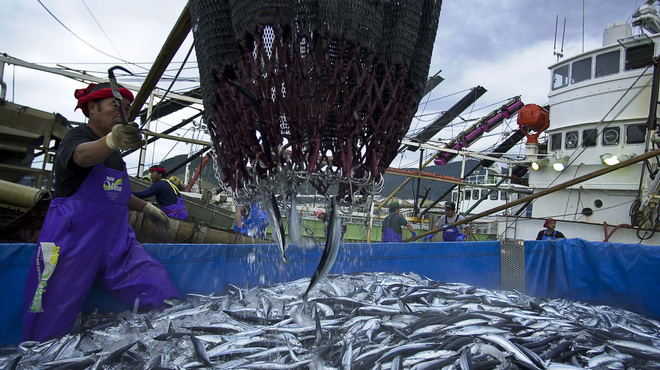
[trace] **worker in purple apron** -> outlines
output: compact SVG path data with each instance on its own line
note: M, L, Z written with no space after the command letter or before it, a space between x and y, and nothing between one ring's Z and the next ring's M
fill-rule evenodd
M450 225L465 219L465 217L456 213L456 207L455 203L451 201L447 201L445 204L445 215L441 216L436 225L436 228L442 228L443 234L443 241L464 241L471 232L470 226L464 224L451 227Z
M145 190L140 192L133 192L133 195L141 199L145 199L154 196L161 209L170 217L181 220L188 221L188 214L183 198L179 189L172 181L163 178L168 171L161 165L156 165L149 168L151 180L153 184Z
M540 231L537 236L536 240L555 240L561 238L565 238L564 234L560 232L555 229L556 225L556 220L551 218L545 221L543 226L545 229Z
M382 224L382 242L400 242L403 240L402 233L402 227L404 226L408 228L414 238L417 235L411 223L406 220L400 213L400 207L398 202L392 202L389 207L389 215L384 220Z
M131 307L135 305L142 311L165 307L164 299L180 297L164 266L144 249L136 240L134 232L128 222L129 209L143 212L158 230L168 230L169 218L158 208L132 195L128 175L119 150L138 148L145 144L137 124L121 124L117 103L108 83L96 85L91 83L86 89L75 90L78 106L89 119L88 124L73 128L65 136L60 144L55 160L55 192L45 219L26 280L23 308L23 340L43 341L66 334L72 329L92 284L96 281L112 292L114 296ZM127 112L134 95L121 86L122 107Z

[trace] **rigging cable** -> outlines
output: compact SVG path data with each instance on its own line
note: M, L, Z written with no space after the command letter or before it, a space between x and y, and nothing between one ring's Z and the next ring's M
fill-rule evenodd
M75 37L93 49L101 53L102 54L114 59L119 60L125 63L132 64L132 63L107 53L97 48L86 41L79 36L70 29L55 16L41 1L42 0L37 0L42 7L61 25L69 32Z
M161 102L165 101L167 95L171 90L174 84L178 79L178 78L184 67L194 48L194 43L193 41L189 50L176 74L165 92L161 98ZM156 108L157 109L152 110L151 114L149 116L145 121L145 123L150 121L155 112L157 112L160 108L160 104L158 104Z
M125 60L121 54L121 53L116 47L112 41L102 27L96 18L87 5L86 6L85 0L81 0L81 1L94 21L96 23L103 34L113 48L121 58L121 60Z

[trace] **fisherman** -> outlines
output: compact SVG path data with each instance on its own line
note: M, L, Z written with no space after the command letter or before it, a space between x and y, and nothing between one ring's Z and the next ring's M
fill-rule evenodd
M233 226L233 230L248 236L264 239L266 235L266 229L268 224L266 211L260 209L258 201L245 206L239 205L236 206L235 215L235 221Z
M327 235L328 232L329 220L327 216L327 213L322 210L317 210L315 213L316 218L324 222L325 234ZM341 236L342 240L345 234L347 229L347 225L343 223L342 224L341 232Z
M141 310L157 309L166 306L163 300L180 297L164 266L138 243L128 221L129 209L141 212L161 230L169 229L169 218L158 208L132 195L127 170L119 150L140 148L145 142L136 123L120 124L119 107L108 82L75 90L78 106L89 119L88 123L69 130L61 142L55 160L55 192L45 219L26 280L23 309L23 340L45 341L65 334L71 330L93 282L97 279L124 303L132 307L136 305ZM133 99L132 92L119 86L122 108L127 111Z
M403 240L402 235L402 226L406 226L414 237L417 235L411 223L406 220L400 213L400 206L398 202L392 202L389 207L389 215L384 220L382 226L382 242L400 242Z
M551 218L544 222L543 227L547 229L545 229L540 231L537 236L536 240L555 240L561 238L565 238L564 234L556 230L555 231L556 224L556 220Z
M150 197L155 196L158 203L163 211L170 217L181 220L187 221L189 216L180 191L178 187L174 182L178 178L173 177L169 179L163 179L167 171L162 165L156 165L149 168L150 176L153 183L150 187L143 191L139 192L133 192L133 195L141 199L145 199Z
M317 210L315 213L315 217L320 220L324 223L324 227L325 233L327 236L328 229L328 225L329 221L326 214L323 210Z
M443 232L442 235L443 241L464 241L467 236L471 233L471 226L463 224L451 227L448 225L464 220L465 217L456 213L456 207L455 203L451 201L447 201L444 206L445 210L445 215L439 219L436 225L436 228L442 228Z

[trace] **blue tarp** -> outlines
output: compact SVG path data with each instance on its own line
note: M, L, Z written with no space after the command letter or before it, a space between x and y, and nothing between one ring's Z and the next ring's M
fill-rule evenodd
M650 246L638 244L621 244L602 242L590 242L580 239L560 239L556 242L525 242L526 268L526 294L547 298L562 298L622 308L656 319L660 319L660 246Z
M525 241L526 293L543 298L563 298L624 308L656 319L660 318L660 296L657 292L660 285L660 247L631 244L593 243L576 238L556 241ZM229 284L245 287L265 286L312 276L323 253L319 249L305 250L290 248L287 252L288 264L282 263L281 255L276 245L243 245L145 244L144 246L166 266L174 283L182 294L192 293L205 294L224 292ZM342 244L331 274L367 272L415 273L437 281L465 283L488 289L498 289L500 285L500 242L486 242L438 243L404 243ZM16 343L20 338L21 315L24 284L35 244L0 244L0 292L3 302L0 306L0 345ZM85 304L84 313L93 309L122 311L130 309L100 288L93 288Z

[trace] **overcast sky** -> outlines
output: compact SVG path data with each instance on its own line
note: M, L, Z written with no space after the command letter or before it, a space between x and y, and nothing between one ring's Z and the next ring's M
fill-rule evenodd
M429 74L439 72L446 79L420 104L419 119L412 122L411 130L419 130L465 95L468 89L480 85L489 91L464 113L464 119L477 118L502 105L508 98L520 95L524 103L546 104L550 78L548 66L557 60L553 53L557 16L559 21L556 51L560 51L563 22L567 19L563 54L569 56L601 45L604 27L615 21L630 21L630 15L645 1L635 0L444 0ZM179 0L100 1L96 0L12 0L3 0L3 20L0 24L0 52L25 61L52 67L60 65L79 70L85 70L99 77L105 76L109 67L125 60L136 64L129 68L143 79L187 1ZM5 66L3 80L7 85L6 100L49 112L58 112L73 121L83 121L84 117L79 110L74 112L73 90L85 86L70 79L20 67ZM185 144L159 146L148 154L147 165L167 154L195 152L198 148ZM182 62L192 42L191 34L174 59L178 63ZM449 139L463 128L456 126L439 134L436 139ZM184 118L179 117L158 121L158 132ZM391 165L400 166L418 159L418 154L409 154ZM184 77L197 76L194 52L188 70L183 72ZM142 79L121 79L123 83L139 85ZM180 64L172 64L168 73L173 76ZM131 168L138 159L131 157L126 160ZM167 89L169 80L158 85ZM515 119L508 123L515 128Z

